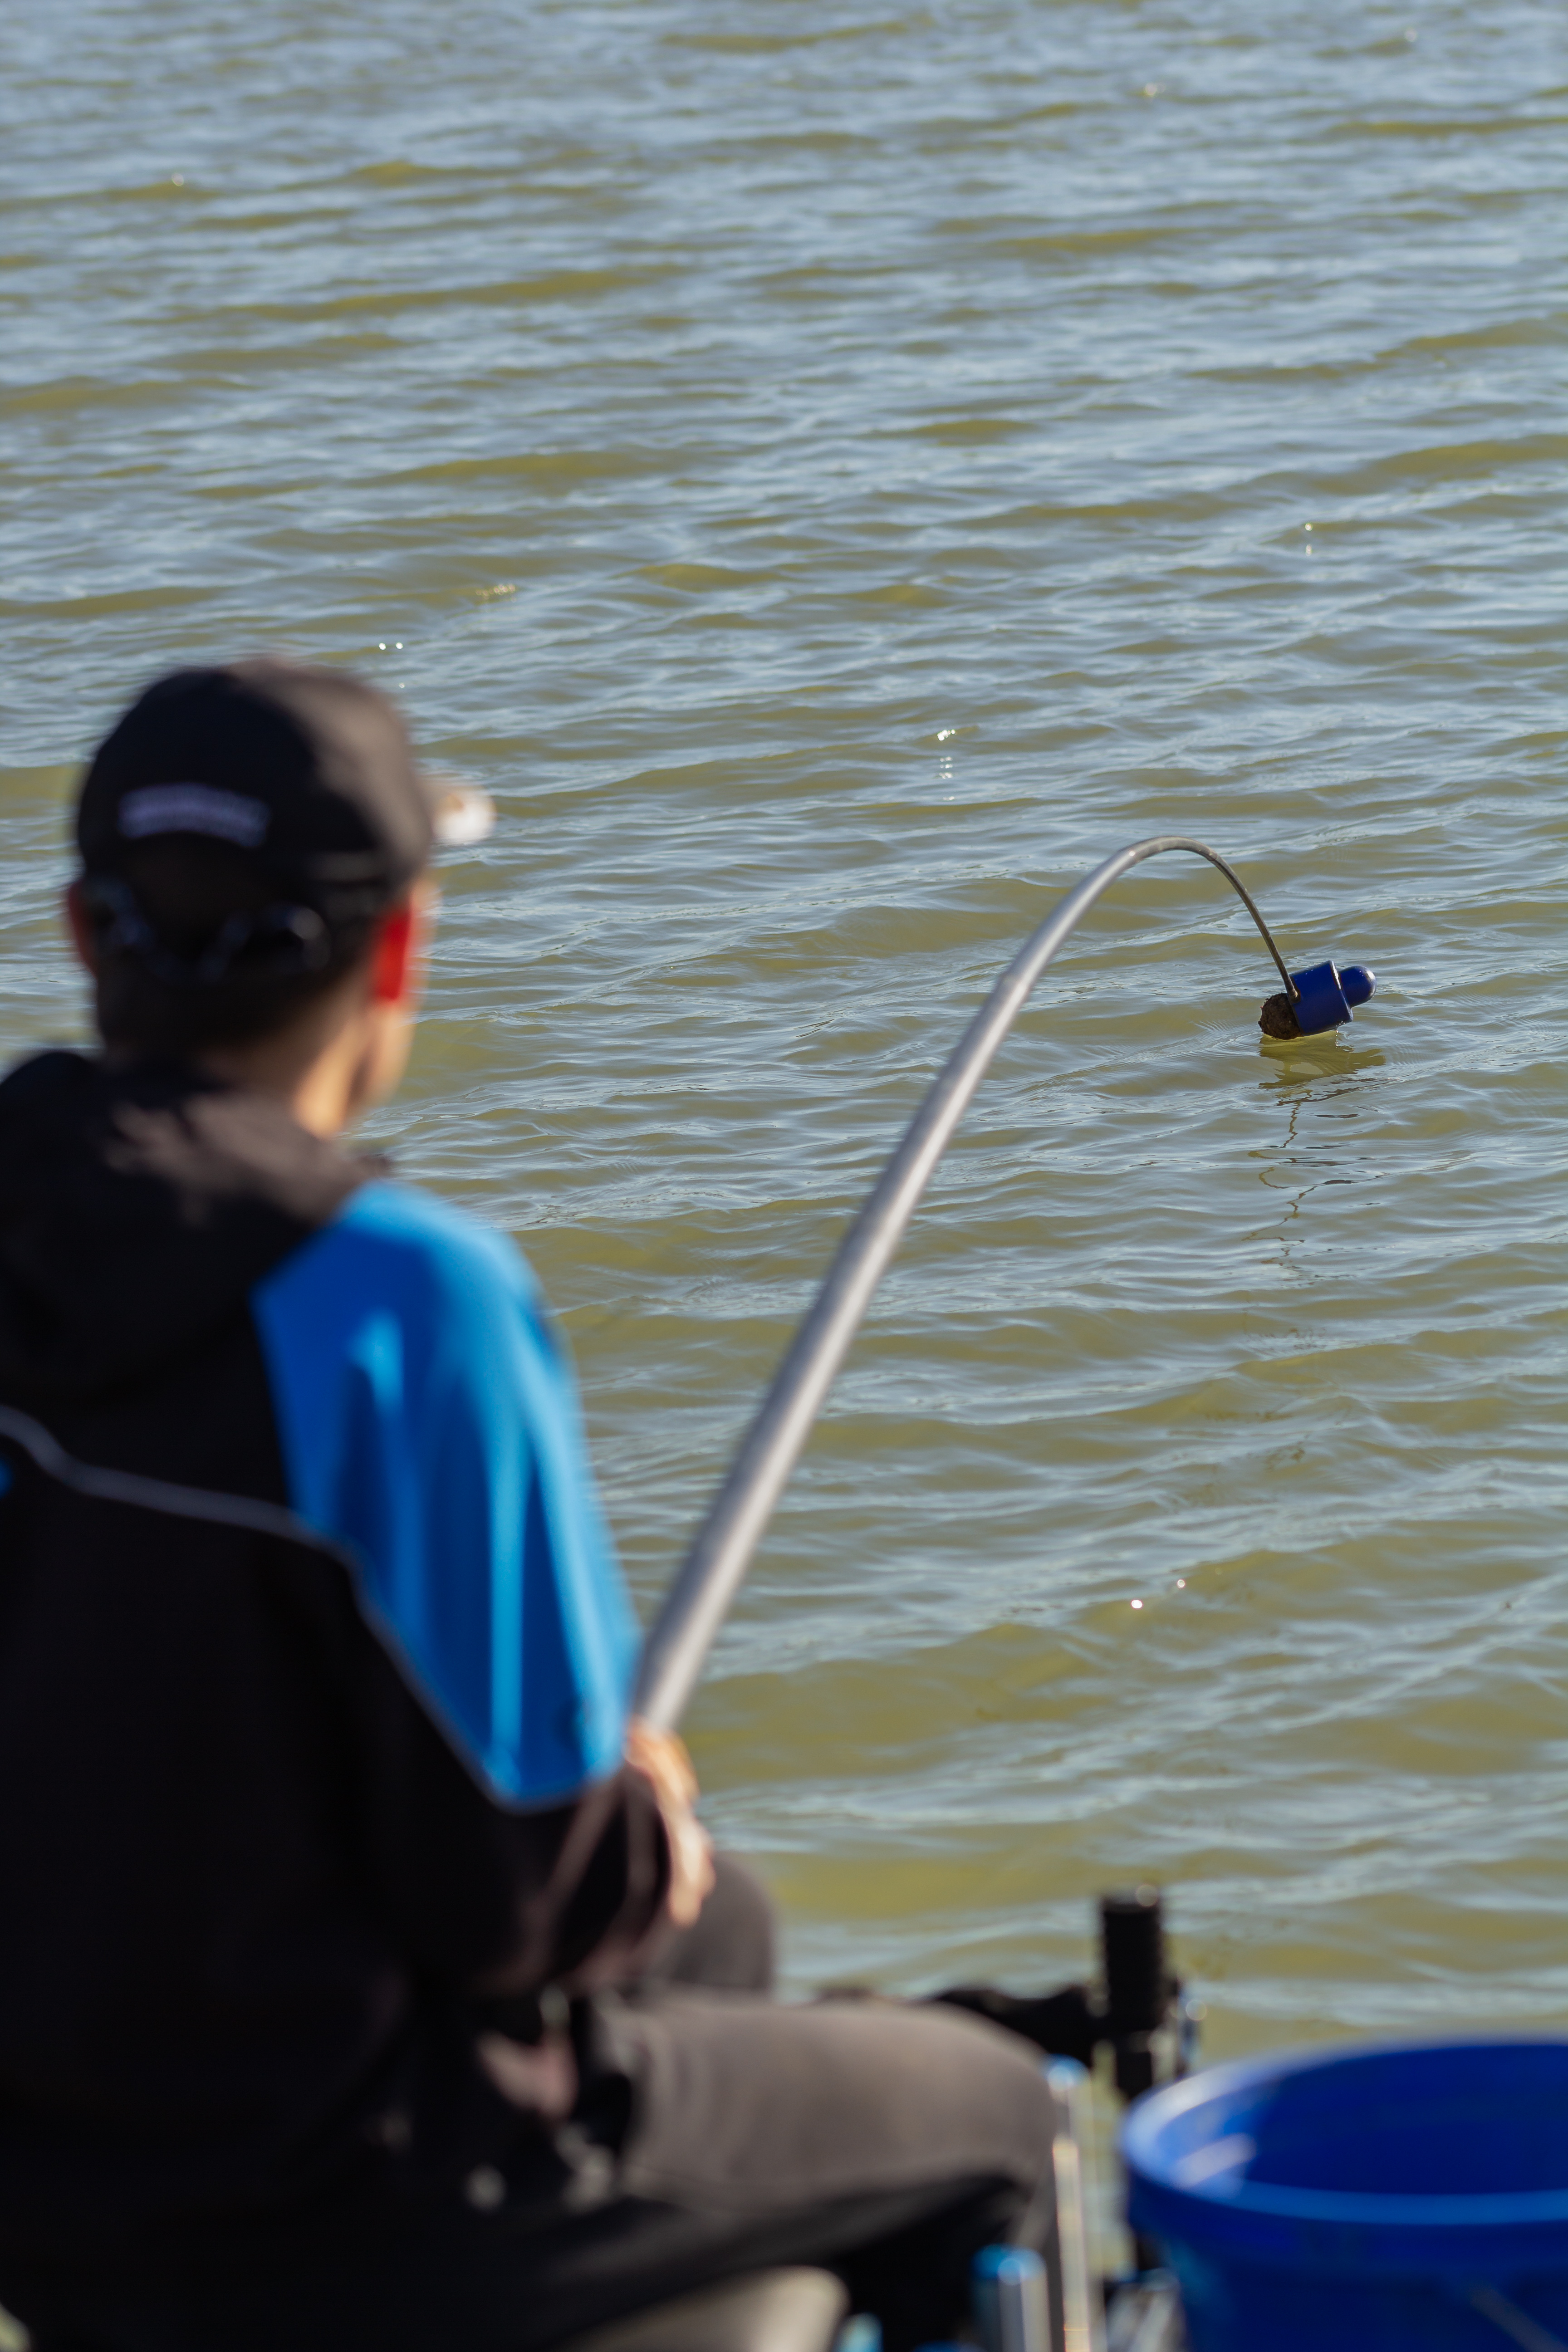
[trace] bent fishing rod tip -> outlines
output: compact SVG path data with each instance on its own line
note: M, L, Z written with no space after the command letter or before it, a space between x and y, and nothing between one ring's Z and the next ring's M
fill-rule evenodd
M1375 974L1363 965L1348 965L1341 969L1331 960L1290 975L1292 995L1280 992L1268 998L1260 1010L1258 1024L1265 1036L1280 1041L1321 1034L1352 1021L1354 1007L1369 1002L1375 991Z
M1258 906L1241 878L1216 850L1188 835L1161 835L1122 846L1089 873L1047 914L1001 975L935 1080L854 1221L666 1596L644 1644L634 1706L655 1727L671 1729L679 1723L720 1627L879 1283L990 1062L1037 982L1080 920L1116 881L1148 858L1173 851L1195 855L1218 870L1251 915L1284 987L1263 1009L1259 1026L1270 1036L1290 1038L1334 1028L1373 994L1373 975L1363 967L1336 968L1331 961L1292 974Z

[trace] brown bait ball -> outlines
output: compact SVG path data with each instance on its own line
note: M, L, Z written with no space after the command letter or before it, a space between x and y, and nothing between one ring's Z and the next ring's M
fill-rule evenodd
M1269 1038L1283 1041L1298 1038L1301 1034L1290 999L1281 991L1268 997L1262 1005L1258 1019L1259 1029Z

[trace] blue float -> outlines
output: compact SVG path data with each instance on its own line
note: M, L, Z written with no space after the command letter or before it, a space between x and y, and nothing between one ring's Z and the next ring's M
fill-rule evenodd
M1375 991L1375 976L1366 966L1348 965L1342 970L1331 960L1289 975L1298 993L1292 1008L1301 1034L1320 1034L1353 1019L1353 1008L1369 1001Z
M1268 2057L1216 2068L1152 2094L1131 2110L1123 2133L1131 2227L1158 2244L1179 2280L1191 2352L1500 2352L1508 2343L1541 2347L1568 2340L1568 2040L1514 2040L1364 2047Z

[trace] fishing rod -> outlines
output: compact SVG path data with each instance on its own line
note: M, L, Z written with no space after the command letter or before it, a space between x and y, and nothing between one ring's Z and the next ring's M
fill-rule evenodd
M1258 1023L1268 1035L1286 1038L1326 1032L1352 1019L1353 1007L1373 996L1375 977L1363 967L1322 963L1291 974L1250 892L1219 853L1193 837L1162 835L1125 846L1102 862L1053 908L1005 971L936 1079L843 1241L647 1633L640 1661L633 1710L658 1729L678 1726L715 1639L870 1301L985 1071L1042 974L1090 908L1123 874L1153 856L1178 850L1204 858L1225 877L1250 914L1285 984L1264 1006Z

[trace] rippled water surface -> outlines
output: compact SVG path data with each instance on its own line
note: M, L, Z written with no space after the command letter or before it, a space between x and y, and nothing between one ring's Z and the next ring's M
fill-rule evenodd
M441 0L441 5L62 0L1 24L0 486L5 1045L82 1033L52 913L74 767L134 682L167 662L277 645L401 688L429 752L485 780L503 810L496 839L450 865L430 1016L406 1095L377 1124L405 1166L519 1234L571 1331L615 1528L641 1598L652 1600L853 1206L994 973L1055 896L1118 843L1174 825L1237 860L1295 961L1365 959L1381 987L1352 1031L1290 1048L1258 1042L1270 967L1215 875L1184 860L1140 870L1077 935L1000 1058L883 1294L729 1631L692 1726L716 1823L760 1860L787 1907L791 1968L919 1986L954 1971L1029 1981L1080 1967L1093 1890L1138 1874L1162 1878L1220 2052L1301 2032L1568 2017L1561 1180L1552 1154L1561 1045L1568 23L1555 0Z

